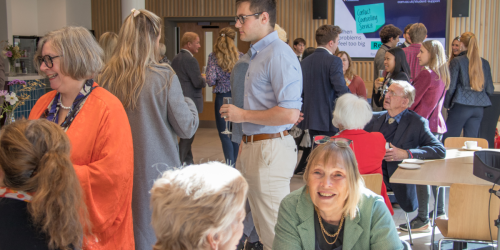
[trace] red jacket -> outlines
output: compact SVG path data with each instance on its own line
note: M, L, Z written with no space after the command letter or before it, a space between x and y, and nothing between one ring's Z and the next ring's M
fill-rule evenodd
M437 74L431 70L424 70L412 81L416 92L414 104L409 109L414 111L421 116L429 121L429 129L434 133L444 134L447 130L446 124L442 115L442 110L444 98L446 94L444 82L440 79L438 79Z
M85 249L100 250L131 250L135 249L133 229L132 209L131 205L132 199L133 177L134 169L132 135L127 115L120 101L113 94L98 86L91 92L80 111L66 132L71 142L71 160L85 196L85 201L92 226L92 232L97 239L96 243L88 236ZM51 91L43 96L37 101L30 114L29 119L39 119L55 96L57 91Z
M411 76L411 80L414 81L421 71L423 67L419 65L419 61L417 57L418 54L420 50L421 44L411 44L409 47L403 48L403 50L406 56L407 62L410 68Z
M367 96L367 93L365 84L363 80L360 76L355 75L351 81L351 82L348 87L352 94L354 94L360 97L364 97L366 100Z
M361 130L343 130L337 137L346 138L353 141L353 146L360 174L375 174L377 173L383 175L382 170L382 161L386 152L385 147L386 141L383 135L378 132L368 132ZM382 186L381 193L389 210L393 216L394 214L391 203L388 197L386 187L384 182L382 182Z

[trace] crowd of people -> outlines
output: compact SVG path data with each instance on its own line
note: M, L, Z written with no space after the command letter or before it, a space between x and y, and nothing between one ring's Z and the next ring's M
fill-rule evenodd
M429 201L431 190L436 194L435 187L391 183L390 178L404 159L441 159L446 156L443 139L456 136L477 137L484 107L489 106L493 87L489 63L479 56L478 40L473 33L466 32L452 41L451 55L447 56L442 44L435 40L427 40L427 29L422 23L408 24L403 32L390 23L380 30L382 45L375 56L373 89L369 90L356 71L350 55L338 47L342 30L336 25L323 25L316 30L316 48L306 48L306 40L297 37L289 47L284 29L276 25L276 0L236 0L236 26L241 40L252 44L248 52L239 52L235 44L236 31L229 27L221 29L208 60L206 72L202 72L194 56L200 47L200 37L194 32L185 32L180 40L180 52L170 61L165 55L165 45L160 43L162 28L161 18L147 10L133 10L123 23L118 34L109 32L102 35L99 42L83 27L67 27L47 33L39 42L34 62L42 75L47 77L53 90L40 98L32 109L28 120L21 120L2 128L0 135L0 213L5 221L0 224L0 240L3 249L223 249L408 249L408 243L400 240L392 218L394 202L406 212L419 211L409 224L398 225L400 230L426 230L429 226ZM226 164L215 162L195 165L191 148L203 108L202 88L212 85L215 96L215 118ZM364 187L363 174L379 174L384 177L379 196ZM306 185L290 194L290 180L295 173L302 175ZM437 217L445 216L443 192L438 199ZM226 122L232 122L232 137L225 135ZM298 148L303 150L302 158L298 160ZM162 163L169 169L159 169L157 163ZM223 103L230 96L233 104ZM447 120L443 116L443 106L447 111ZM388 195L388 190L395 194L392 200ZM370 104L367 92L372 91ZM399 44L401 34L406 40Z

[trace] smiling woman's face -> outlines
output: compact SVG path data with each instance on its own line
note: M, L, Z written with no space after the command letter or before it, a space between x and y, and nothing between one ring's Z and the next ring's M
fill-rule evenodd
M318 156L314 162L311 165L309 169L309 176L307 182L309 192L313 203L321 212L329 214L332 212L341 211L345 203L348 196L348 186L346 172L343 159L334 153L332 158L325 162L322 155Z

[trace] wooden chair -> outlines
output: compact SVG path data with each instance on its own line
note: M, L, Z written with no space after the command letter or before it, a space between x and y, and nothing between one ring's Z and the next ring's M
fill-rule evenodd
M491 197L490 216L488 220L488 204L490 195L489 192L490 186L483 186L464 184L452 184L450 189L449 200L448 219L436 219L436 223L444 238L440 239L438 245L440 250L442 241L466 242L489 243L495 243L490 240L490 233L489 228L491 228L491 234L494 241L497 240L497 234L498 230L493 221L498 217L500 209L500 201L496 196Z
M379 195L381 195L381 191L383 179L383 176L380 174L364 174L366 175L362 175L362 177L364 180L366 188Z
M382 184L383 180L383 176L380 174L365 174L361 176L364 180L366 188L379 195L381 195ZM410 244L413 245L413 242L411 234L411 230L409 230L409 232ZM409 214L405 213L408 228L410 227L408 215Z
M484 148L488 148L488 141L485 139L481 138L461 137L449 137L445 139L444 144L445 147L458 148L462 148L464 145L465 141L477 141L478 143L478 147Z

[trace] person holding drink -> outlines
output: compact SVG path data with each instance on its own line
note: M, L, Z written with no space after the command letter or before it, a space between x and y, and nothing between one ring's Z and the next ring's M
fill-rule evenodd
M231 89L230 78L233 67L243 54L237 50L234 41L236 35L236 31L229 27L227 27L220 30L219 35L213 49L213 52L209 54L206 76L207 84L209 86L214 86L213 91L216 95L214 109L215 107L215 117L217 128L222 145L226 164L231 165L235 164L238 153L238 143L232 142L230 137L228 134L229 131L227 127L229 125L221 116L219 112L220 109L223 104L231 104Z
M401 48L396 47L391 49L390 49L385 53L384 64L384 70L386 74L384 79L382 79L383 76L379 74L379 78L375 82L375 92L372 98L377 106L382 107L384 102L385 94L388 88L391 84L393 80L397 80L410 81L410 71L409 66L406 60L406 56L404 52Z
M158 177L158 171L163 171L152 166L157 163L163 163L171 167L178 167L182 165L178 155L177 137L184 138L191 138L198 127L198 114L194 102L189 98L183 96L179 78L168 64L158 62L159 42L161 35L161 19L153 13L146 10L137 10L126 18L119 33L119 42L115 53L101 74L102 84L120 99L128 115L133 138L134 159L132 206L135 240L135 249L150 249L156 240L151 224L150 193L153 184L152 180ZM140 53L133 53L137 49Z

